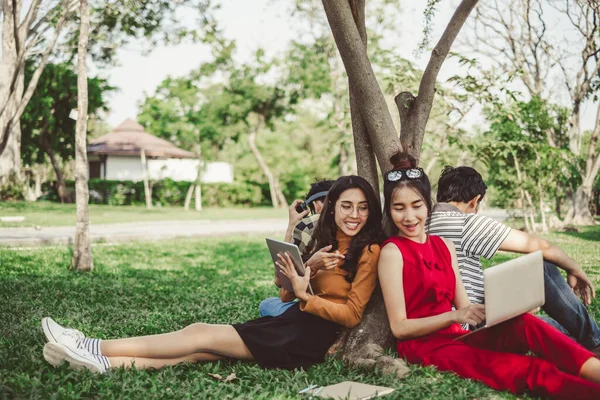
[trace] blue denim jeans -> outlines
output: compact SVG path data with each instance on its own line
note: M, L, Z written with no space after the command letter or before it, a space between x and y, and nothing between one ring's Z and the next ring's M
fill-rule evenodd
M543 316L539 317L560 331L571 337L584 347L591 350L600 345L600 329L595 321L589 314L585 306L575 294L554 264L548 262L544 262L545 294L545 303L542 308L550 318Z
M276 297L264 299L259 305L259 313L261 317L270 316L275 317L280 315L284 313L288 309L296 303L295 301L283 302L280 298Z

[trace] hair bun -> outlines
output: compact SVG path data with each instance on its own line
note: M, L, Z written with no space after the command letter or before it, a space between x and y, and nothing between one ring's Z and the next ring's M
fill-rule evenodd
M416 168L417 162L415 158L409 154L403 151L399 151L390 157L390 162L395 170L402 169Z

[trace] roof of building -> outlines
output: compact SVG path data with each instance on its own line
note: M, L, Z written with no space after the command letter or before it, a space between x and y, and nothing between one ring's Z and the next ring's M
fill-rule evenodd
M139 156L143 148L147 157L171 158L195 158L194 153L178 148L171 143L146 132L140 124L130 119L127 119L110 133L94 140L90 141L87 150L88 154L104 155Z

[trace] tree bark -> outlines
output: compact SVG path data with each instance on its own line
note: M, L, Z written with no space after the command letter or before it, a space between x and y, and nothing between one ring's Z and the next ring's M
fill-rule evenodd
M362 118L360 111L360 101L354 93L357 89L350 78L348 81L349 90L350 110L357 168L357 173L368 181L374 189L376 194L380 192L377 166L377 162L367 128ZM367 37L365 17L365 0L350 0L350 5L352 13L363 47L365 54L367 50Z
M56 176L57 182L57 193L62 204L63 203L71 203L72 199L67 189L60 166L57 161L55 156L54 151L51 146L48 139L48 125L47 121L43 121L40 130L41 130L40 137L40 143L42 147L48 156L50 160Z
M147 209L152 209L152 194L149 183L148 178L148 171L147 162L144 149L141 149L140 156L141 160L144 189L145 201Z
M185 200L184 205L184 210L188 212L189 208L194 191L195 183L192 183L188 189Z
M325 12L349 79L352 85L351 94L358 101L354 110L358 110L364 125L369 133L372 147L376 155L381 170L386 171L392 168L389 160L390 156L401 148L397 135L382 92L378 84L366 52L366 48L361 37L348 1L328 0L322 0ZM359 165L359 172L364 167ZM353 127L357 121L353 119ZM357 162L361 156L357 155Z
M597 112L595 126L591 136L587 154L585 171L582 175L582 182L581 186L577 188L568 209L564 222L565 224L580 225L592 225L596 223L594 217L591 212L589 207L592 199L592 188L600 170L600 152L597 152L598 146L598 141L600 137L600 104L599 102Z
M86 145L88 102L87 68L86 63L89 28L89 12L87 0L80 0L80 32L78 48L78 116L76 126L76 166L75 170L76 192L76 228L71 269L87 271L94 269L89 232L89 222L88 203L89 199L88 180L88 167Z

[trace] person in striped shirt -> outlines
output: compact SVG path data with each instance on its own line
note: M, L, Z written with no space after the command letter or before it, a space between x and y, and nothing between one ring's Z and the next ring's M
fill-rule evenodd
M465 166L454 168L447 165L443 170L438 182L437 203L434 207L427 225L428 233L450 239L455 245L461 277L471 303L484 304L483 272L480 257L490 259L498 250L526 254L542 249L544 258L545 286L546 303L542 308L550 318L539 316L564 333L569 335L588 349L600 354L600 329L585 307L590 304L595 295L593 284L578 263L567 255L563 250L546 240L522 231L516 230L490 218L477 213L479 205L485 195L487 187L481 176L475 169ZM563 269L567 275L566 282L557 268Z

